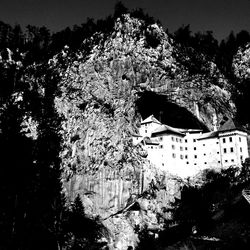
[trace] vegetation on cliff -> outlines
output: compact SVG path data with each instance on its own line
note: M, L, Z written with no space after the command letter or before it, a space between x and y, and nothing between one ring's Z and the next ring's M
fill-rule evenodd
M219 171L209 170L205 172L200 176L189 180L181 187L181 196L172 203L173 215L172 219L167 222L164 230L158 233L156 238L154 233L146 228L139 231L140 242L137 249L223 249L234 249L240 246L243 249L248 249L250 244L249 232L250 228L249 219L249 204L242 195L242 189L248 189L250 184L249 161L246 161L241 168L232 167Z
M0 211L0 232L3 237L0 245L0 249L61 249L74 234L75 225L71 223L70 214L75 215L75 210L67 206L61 180L62 171L60 154L62 137L60 132L61 118L55 108L54 99L58 92L58 86L60 78L58 68L62 70L63 66L56 68L49 64L39 64L30 66L25 69L22 60L17 61L10 50L6 50L6 56L2 56L1 65L1 90L0 97L1 107L0 132L1 166L3 177L0 187L2 198L2 205ZM86 216L82 214L83 219L88 220ZM92 233L99 233L94 228ZM90 239L86 236L86 242ZM71 227L66 227L67 223Z

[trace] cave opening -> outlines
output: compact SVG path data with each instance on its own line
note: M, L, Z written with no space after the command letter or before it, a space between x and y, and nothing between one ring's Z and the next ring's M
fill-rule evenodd
M174 103L169 101L166 95L162 95L152 92L148 91L143 93L142 93L136 104L137 110L141 114L142 119L146 119L149 116L153 114L155 117L157 119L164 124L174 127L178 128L201 129L205 132L209 131L205 124L201 122L198 118L185 108L178 105Z

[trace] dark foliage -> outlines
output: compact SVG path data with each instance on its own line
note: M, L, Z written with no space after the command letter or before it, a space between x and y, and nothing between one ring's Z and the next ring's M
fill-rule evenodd
M146 13L144 11L142 8L137 8L139 9L136 9L132 11L131 10L130 16L131 14L131 17L137 18L144 21L145 22L145 26L152 25L150 24L159 23L160 25L160 21L158 20L156 21L154 17L150 16Z
M219 49L217 40L213 37L213 32L211 31L207 31L203 33L199 32L198 32L193 35L190 29L189 25L185 26L183 26L176 31L174 33L174 38L176 42L181 44L185 47L193 48L196 52L204 54L208 59L214 61Z
M159 250L163 249L163 248L160 243L156 238L154 233L150 232L147 227L145 227L141 229L136 229L136 231L138 234L139 239L139 243L137 247L136 246L136 250Z
M1 227L1 234L5 236L6 241L1 242L1 249L56 249L62 244L61 233L61 226L62 214L65 209L65 202L62 194L60 162L59 154L60 150L61 138L59 133L60 123L60 119L55 111L54 104L54 97L59 79L56 72L48 66L41 67L35 72L46 78L35 76L37 82L44 86L44 98L39 98L35 88L31 91L24 79L24 72L22 66L18 68L13 66L11 63L4 66L2 73L7 76L1 87L6 91L2 91L1 106L1 151L3 155L1 163L6 182L1 184L2 198L5 204L2 208L0 216L2 217L1 221L6 221ZM37 130L38 136L37 140L27 137L23 131L23 127L22 123L25 115L33 113L38 125ZM30 105L34 100L36 100L36 106ZM22 97L18 99L16 95L22 93Z
M20 111L17 106L10 101L6 104L6 108L2 114L1 119L1 132L0 137L1 163L2 179L0 187L2 200L0 211L0 232L3 239L0 244L0 249L15 249L20 244L24 244L23 240L27 235L27 228L29 224L27 217L28 213L31 209L32 202L31 198L34 194L35 182L34 184L35 172L33 166L34 157L32 154L32 150L33 142L29 139L23 136L20 132L21 122Z
M61 136L60 131L61 119L56 111L54 101L55 97L60 95L58 88L61 79L60 74L72 62L62 54L71 53L65 49L63 53L59 53L57 57L57 63L46 63L34 64L25 68L23 65L29 61L37 60L35 58L24 61L19 57L20 63L16 63L18 52L13 53L6 49L6 56L3 52L0 64L1 83L0 102L0 148L2 156L1 165L4 178L0 186L0 190L2 197L2 205L0 209L0 232L3 238L0 243L0 249L36 249L40 250L51 249L98 249L106 243L96 242L101 238L100 228L104 228L98 219L90 219L84 213L83 207L78 196L72 208L66 207L66 201L62 191L61 174L61 160L59 155L61 150ZM23 122L26 116L30 116L36 123L36 138L27 135Z
M115 6L114 9L114 18L118 18L119 17L123 14L127 14L129 12L128 10L121 1L118 1Z
M233 74L232 68L232 64L233 58L237 51L240 47L244 47L246 44L250 42L250 35L248 31L242 30L237 34L235 35L232 31L226 39L221 41L216 59L216 62L218 66L222 71L229 79L233 81L235 80Z
M243 228L249 228L250 224L247 207L247 202L244 201L241 195L242 188L248 188L250 184L250 168L249 161L246 161L243 165L242 169L233 167L217 172L209 171L205 174L204 183L202 186L188 185L184 186L181 192L181 199L175 201L176 208L174 211L174 216L173 220L179 223L180 230L188 226L190 234L191 236L191 230L195 225L198 235L209 235L212 231L216 235L217 228L221 227L223 231L219 233L225 242L224 243L228 246L230 240L226 238L226 234L233 231L233 222L237 228L237 222L243 219L244 223ZM228 228L223 228L223 223L228 223ZM180 234L177 229L176 236ZM236 238L233 235L232 240ZM242 237L240 241L244 241Z
M214 37L212 31L207 31L203 33L199 32L193 34L190 29L190 25L185 25L187 26L183 26L174 32L174 38L177 43L179 43L185 47L193 48L196 52L201 53L207 57L209 61L210 60L214 61L222 72L231 80L233 80L232 63L233 57L236 53L239 47L244 47L250 40L250 34L246 31L242 29L236 36L232 31L226 39L221 41L219 45L218 41Z
M84 209L80 196L78 195L75 200L68 214L68 218L65 224L65 230L68 234L68 240L66 246L67 249L78 250L82 249L91 250L98 250L105 246L107 243L102 241L101 238L107 234L104 227L98 218L90 218L85 214Z
M247 124L249 129L250 120L250 116L249 112L246 112L246 107L249 107L250 103L250 79L246 79L240 83L234 93L234 100L238 111L236 115L238 120L243 124Z

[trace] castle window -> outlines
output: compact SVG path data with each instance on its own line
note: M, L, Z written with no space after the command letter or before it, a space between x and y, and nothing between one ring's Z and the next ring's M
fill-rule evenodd
M186 163L187 164L189 164L188 160Z
M194 163L194 165L197 165L197 163Z
M207 164L207 162L204 162L204 164Z
M185 150L187 150L187 147L185 147Z
M240 159L242 162L243 160L243 156L241 154Z
M217 144L219 144L218 140L216 143Z
M196 139L193 139L193 142L196 142Z
M230 150L231 153L235 152L234 151L233 147L231 147Z
M242 152L242 147L240 147L240 152Z
M153 146L151 146L151 149L153 149Z
M159 140L162 141L163 139L163 137L159 137Z
M229 141L232 142L232 137L229 137Z
M239 142L241 142L241 137L239 137Z
M204 153L204 156L206 156L206 153Z
M180 159L183 159L183 155L180 155Z
M183 147L180 147L180 151L183 151Z
M164 166L164 163L162 163L162 166Z
M178 140L180 139L176 138L176 142L180 141Z
M225 163L229 162L227 161L229 160L225 160Z
M220 163L220 161L217 162Z
M205 146L205 144L202 145Z
M163 145L160 145L160 148L163 149Z
M180 139L180 143L182 143L182 139Z
M194 147L194 150L196 150L196 147Z
M185 159L188 159L188 155L185 155Z
M194 155L194 158L197 158L197 155Z
M145 133L147 133L147 130L145 130Z
M225 147L223 150L224 153L227 153L227 149Z
M231 162L234 162L234 159L231 159Z
M223 137L223 143L227 142L226 141L225 137L224 139Z
M172 145L172 149L174 150L175 149L175 145Z
M189 140L185 139L185 143L189 142L187 141Z
M172 155L173 158L176 158L176 154L174 152Z
M219 154L219 152L216 153Z
M174 141L174 137L171 137L172 141Z

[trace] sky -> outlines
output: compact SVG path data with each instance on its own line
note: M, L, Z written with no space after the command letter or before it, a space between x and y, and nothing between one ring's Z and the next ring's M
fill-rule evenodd
M122 0L123 4L130 9L141 8L150 15L160 20L164 28L168 28L171 33L183 25L190 25L192 32L201 31L212 30L216 38L220 40L228 36L231 31L238 32L243 29L250 31L250 0ZM40 26L46 25L53 32L58 31L68 26L71 27L75 24L80 24L85 22L88 17L96 19L103 18L113 13L114 7L117 0L0 0L0 20L13 25L16 23L20 24L24 27L29 24Z

